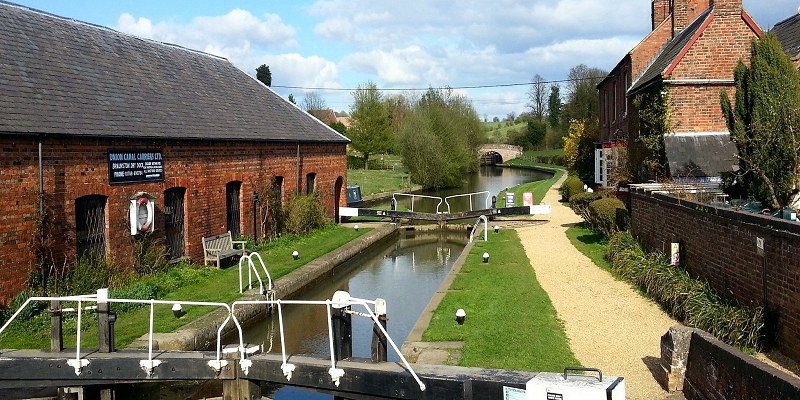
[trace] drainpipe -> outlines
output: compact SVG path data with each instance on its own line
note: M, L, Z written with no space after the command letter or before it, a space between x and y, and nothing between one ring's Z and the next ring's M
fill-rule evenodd
M43 199L44 189L43 166L43 140L41 134L38 137L38 156L39 178L39 212L42 216L44 212Z
M300 169L301 165L300 154L300 144L298 141L297 145L296 156L296 167L297 175L296 180L297 178L296 187L296 193L298 194L302 193L301 188L301 173Z

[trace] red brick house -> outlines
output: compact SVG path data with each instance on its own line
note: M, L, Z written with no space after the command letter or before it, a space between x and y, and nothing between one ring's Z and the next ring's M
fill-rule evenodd
M731 143L720 105L719 95L722 90L731 92L734 88L733 71L738 61L749 57L750 42L760 36L761 30L742 6L742 0L652 0L652 32L620 61L606 78L598 86L600 105L600 142L596 147L595 182L606 186L609 173L618 163L615 148L626 145L630 153L643 152L639 137L638 111L633 104L635 96L650 91L667 91L671 102L670 118L672 133L665 137L665 148L671 174L675 178L708 181L718 181L721 172L732 170L737 164L735 157L736 147ZM639 180L652 179L645 170L635 171Z
M203 260L202 237L231 231L233 235L254 236L253 193L265 188L274 176L282 201L287 201L293 193L319 192L332 217L345 200L346 154L347 139L287 101L222 58L176 46L130 36L106 28L59 17L12 4L0 3L0 193L4 199L0 204L0 301L6 301L21 290L38 262L30 243L43 230L36 227L40 193L53 218L44 228L56 239L49 246L55 264L74 261L77 256L91 254L108 257L123 265L130 265L132 250L142 231L152 231L166 243L170 258L186 257ZM136 213L136 205L148 205L143 219Z

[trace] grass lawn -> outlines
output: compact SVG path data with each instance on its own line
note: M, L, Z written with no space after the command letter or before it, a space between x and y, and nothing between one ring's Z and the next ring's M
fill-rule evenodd
M599 267L614 274L610 264L605 257L607 250L608 241L602 234L593 232L583 224L579 224L567 229L566 234L573 246L590 259Z
M518 162L513 165L537 166L546 169L552 170L555 172L554 176L546 180L526 183L509 189L515 193L515 199L516 205L521 206L522 204L522 196L524 192L533 192L534 200L535 205L539 203L550 188L565 172L563 169L554 169L558 167L544 164L537 164L529 162ZM505 207L505 191L502 191L498 196L497 203L498 201L497 207L500 208Z
M408 188L415 185L411 184L408 168L402 164L402 157L395 155L374 155L369 158L372 160L382 160L386 166L391 166L391 169L378 170L350 169L347 170L347 185L360 185L362 196L366 196L379 193L390 192Z
M304 236L288 236L272 242L259 251L274 281L314 259L328 253L368 231L368 229L355 230L337 225L332 225ZM219 271L216 267L200 267L196 277L191 284L181 285L160 300L185 300L229 303L240 298L239 288L238 265L231 265ZM0 337L0 348L49 348L49 316L46 312L29 321L11 324L8 331ZM131 311L119 312L115 330L116 348L122 348L149 331L149 306ZM188 306L182 307L187 314L179 319L174 318L169 305L155 306L155 332L170 332L215 309L210 307ZM94 312L89 312L84 317L82 336L82 347L98 347L96 319ZM75 321L73 312L65 322L64 342L66 347L75 347ZM290 254L297 249L301 256L295 261ZM70 303L65 307L73 307ZM115 308L113 302L111 308Z
M538 371L563 371L563 367L580 365L570 350L562 322L558 318L549 298L538 282L515 230L502 230L498 233L490 233L489 242L477 242L447 294L435 312L430 325L423 335L424 341L463 341L462 357L459 364L463 366ZM463 326L455 322L455 311L463 307L467 316ZM485 251L491 255L488 265L483 263L481 256Z
M504 143L507 141L510 131L522 131L528 128L526 122L513 123L510 125L504 121L499 122L484 122L483 125L485 127L487 139L490 143Z

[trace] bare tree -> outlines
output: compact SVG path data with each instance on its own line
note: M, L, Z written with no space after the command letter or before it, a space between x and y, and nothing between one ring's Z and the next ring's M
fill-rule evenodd
M303 101L303 106L306 111L319 110L323 110L328 108L324 99L316 92L312 91L305 94Z
M538 74L535 74L531 81L531 86L528 92L529 103L526 105L532 109L532 115L535 119L540 121L543 120L547 111L547 101L548 97L547 92L547 83L543 77Z

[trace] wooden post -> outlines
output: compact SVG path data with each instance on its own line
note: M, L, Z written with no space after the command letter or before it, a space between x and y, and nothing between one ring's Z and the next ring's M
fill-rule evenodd
M388 360L387 351L387 338L376 324L373 324L373 330L371 346L371 358L373 362L385 362ZM376 299L376 314L381 325L385 330L387 326L386 305L385 299Z
M332 308L332 312L331 316L332 320L333 339L334 349L334 357L337 361L352 357L352 331L351 314L347 313L351 309L350 305L346 307L338 308Z
M107 353L113 351L113 344L111 344L111 336L109 320L109 304L107 300L108 296L108 289L98 289L97 294L98 329L98 335L99 351Z
M51 300L51 323L50 346L51 351L56 352L60 352L64 350L63 339L63 327L61 305L60 300ZM58 297L57 293L54 297Z

